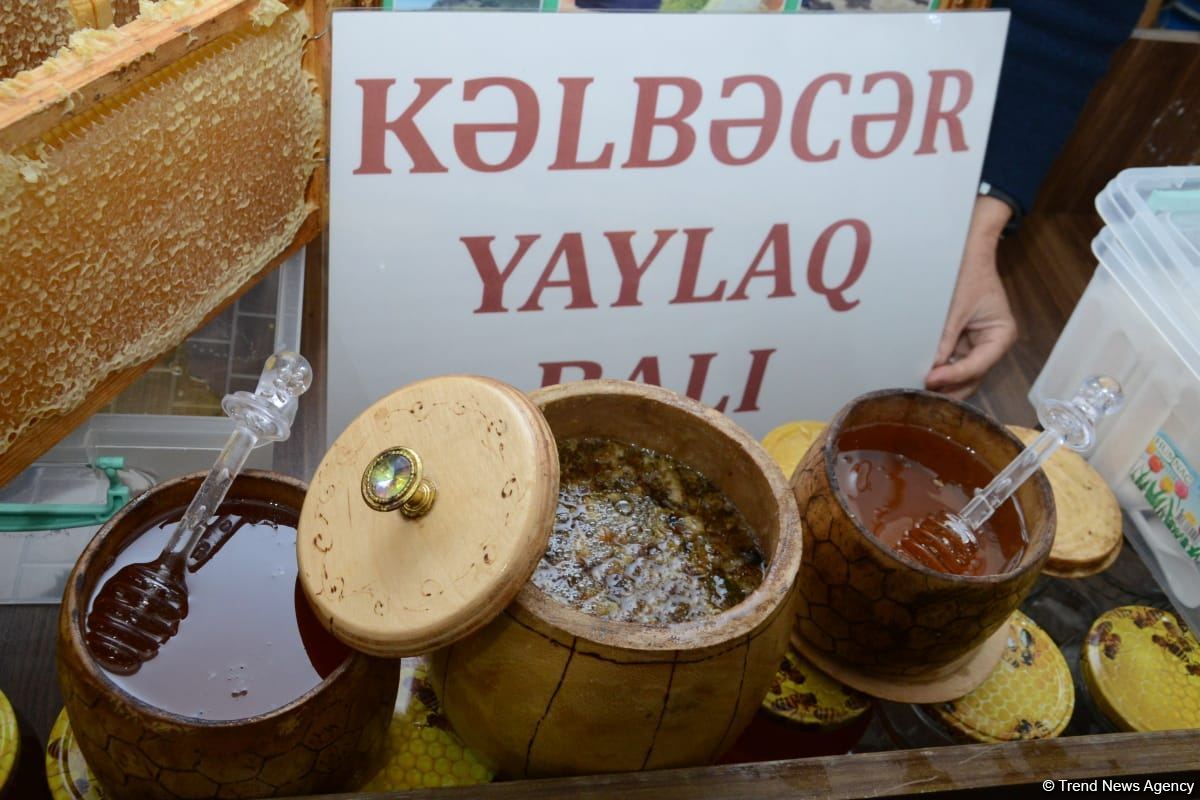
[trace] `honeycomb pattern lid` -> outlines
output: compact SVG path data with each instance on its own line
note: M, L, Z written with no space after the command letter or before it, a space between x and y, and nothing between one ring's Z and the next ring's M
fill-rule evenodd
M1045 632L1023 613L1017 611L1008 619L1009 632L1000 664L977 689L957 700L925 706L933 716L952 731L971 740L987 743L1058 736L1067 726L1074 710L1074 686L1067 663L1056 645Z
M20 739L14 711L6 696L0 691L0 794L2 794L6 785L14 772L20 743Z
M809 448L823 432L828 424L821 421L803 420L785 423L768 432L762 440L763 446L781 468L786 476L790 479Z
M1144 606L1125 606L1105 612L1091 625L1081 655L1082 672L1090 694L1100 711L1122 730L1140 732L1200 728L1200 642L1171 612Z
M858 719L869 709L871 701L867 696L840 683L815 667L789 648L762 704L762 709L771 716L814 729L831 730L843 727Z
M399 697L408 699L406 703L399 703L388 732L385 763L375 775L360 788L364 792L400 791L443 786L465 786L489 783L494 776L477 754L464 745L441 714L439 703L428 680L425 662L418 659L405 659L402 665Z

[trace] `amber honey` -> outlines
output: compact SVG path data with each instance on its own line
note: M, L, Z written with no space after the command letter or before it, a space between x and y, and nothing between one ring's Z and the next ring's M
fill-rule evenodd
M927 566L955 574L983 575L1004 573L1018 564L1028 542L1023 520L1013 500L1006 501L975 534L974 541L964 542L948 535L939 543L949 553L947 558L933 559L912 534L943 513L959 513L976 491L987 485L995 474L973 451L927 428L893 423L858 426L843 432L837 440L836 475L841 492L853 516L887 546Z
M242 719L275 710L311 691L346 659L350 651L325 631L312 613L298 586L295 552L297 514L293 510L273 504L235 500L223 505L187 564L188 611L176 634L132 675L107 674L110 680L130 695L154 707L183 716L208 720ZM183 513L176 508L145 527L116 558L96 583L99 588L124 565L156 559Z

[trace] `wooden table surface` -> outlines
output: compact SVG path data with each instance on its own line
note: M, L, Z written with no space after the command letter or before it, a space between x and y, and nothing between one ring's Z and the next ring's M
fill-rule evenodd
M815 795L843 797L951 790L1095 775L1142 774L1157 777L1173 771L1200 769L1200 731L1141 735L1098 734L1094 720L1085 714L1060 740L896 751L881 734L868 735L860 749L880 751L839 757L559 781L497 785L487 792L498 797L620 794L627 797L710 796L766 797ZM1026 395L1095 267L1088 247L1100 224L1093 215L1079 212L1031 216L1020 234L1001 243L1001 266L1021 332L1018 343L989 376L973 401L1002 421L1032 426L1037 422ZM0 606L0 687L17 710L22 736L22 754L11 797L32 800L48 797L44 774L44 746L61 704L54 671L57 606ZM1109 572L1119 579L1100 577L1078 582L1051 581L1038 592L1082 591L1100 611L1132 600L1163 605L1165 600L1130 547ZM275 469L307 479L320 458L323 428L324 385L318 380L302 408L296 429L305 432L277 450ZM317 377L324 375L324 275L319 248L313 248L309 264L303 348L313 361ZM436 793L449 800L462 792Z

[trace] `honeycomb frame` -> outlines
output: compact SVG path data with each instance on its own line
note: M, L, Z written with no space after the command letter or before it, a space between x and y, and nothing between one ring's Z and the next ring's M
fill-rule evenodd
M9 77L38 64L66 45L70 34L83 26L71 0L5 0L0 6L0 80Z
M161 356L217 314L260 277L319 233L323 218L327 44L312 22L328 19L325 0L291 0L285 13L271 0L164 0L142 3L140 16L120 28L75 32L70 46L35 68L0 82L0 273L7 277L0 284L0 486L116 395Z

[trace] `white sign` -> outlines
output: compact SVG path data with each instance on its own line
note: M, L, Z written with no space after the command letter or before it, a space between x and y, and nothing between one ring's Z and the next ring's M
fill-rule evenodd
M664 385L722 409L757 436L787 419L827 418L855 394L886 386L919 385L931 363L955 279L981 169L1007 25L1008 13L759 15L410 13L336 12L333 18L329 331L329 435L333 439L355 415L379 397L415 379L457 371L488 375L526 389L588 377L628 378Z

